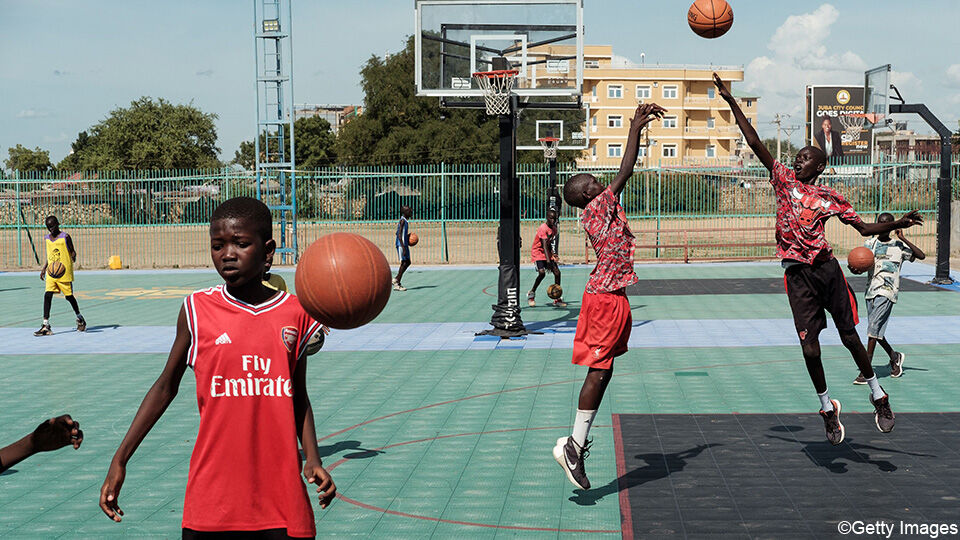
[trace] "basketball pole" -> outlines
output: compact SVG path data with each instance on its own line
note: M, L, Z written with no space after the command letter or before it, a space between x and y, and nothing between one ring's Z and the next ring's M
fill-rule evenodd
M941 142L940 149L940 167L937 185L937 199L938 203L937 218L937 242L936 247L937 255L935 276L931 283L938 284L952 284L953 280L950 276L950 237L951 197L951 158L952 154L951 131L923 104L890 104L889 109L890 114L905 113L912 113L919 114L924 121L938 133Z

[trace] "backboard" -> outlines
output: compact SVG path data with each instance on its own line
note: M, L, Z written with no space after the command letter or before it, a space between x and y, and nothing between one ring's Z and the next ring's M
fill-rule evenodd
M559 139L557 150L581 150L589 147L589 136L588 123L590 111L588 105L584 104L582 109L545 109L525 108L520 112L517 122L517 150L543 150L537 139L545 137L555 137Z
M514 92L518 96L576 97L581 94L583 72L583 0L415 0L415 77L418 96L457 97L482 97L482 91L472 77L473 72L491 71L493 57L505 57L519 73Z
M886 64L876 68L865 71L864 100L864 113L866 117L864 128L868 129L878 127L885 127L892 123L889 111L890 100L891 64Z

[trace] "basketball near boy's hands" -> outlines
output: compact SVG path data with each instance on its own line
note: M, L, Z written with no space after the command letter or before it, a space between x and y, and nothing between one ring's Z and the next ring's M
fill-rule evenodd
M300 259L295 276L296 294L303 308L317 321L337 329L349 329L361 326L373 320L384 308L389 298L391 289L391 271L386 258L377 246L362 236L351 233L334 233L322 237L309 246Z
M419 242L419 238L417 234L415 233L410 233L408 236L408 245L411 246L415 246Z
M848 265L851 271L858 274L865 272L872 268L874 264L874 255L872 251L866 247L861 246L853 249L848 255Z
M60 261L55 261L48 265L47 271L48 275L53 278L58 278L62 277L65 273L65 266Z

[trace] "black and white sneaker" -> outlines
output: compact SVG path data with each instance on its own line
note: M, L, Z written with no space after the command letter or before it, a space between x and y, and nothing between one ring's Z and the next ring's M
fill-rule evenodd
M902 376L903 372L902 367L906 356L902 353L898 352L896 354L896 359L890 361L890 367L891 369L890 376L894 378L898 378Z
M819 412L823 419L827 438L832 445L838 445L843 442L845 435L845 430L843 425L840 421L841 403L835 399L830 399L833 406L832 411L826 412L821 409Z
M553 449L553 456L563 469L567 477L577 488L585 490L590 489L591 485L586 475L584 465L584 461L589 455L589 447L592 441L588 441L582 448L578 446L572 437L562 437L557 440L557 444Z
M77 328L76 328L78 332L83 332L87 329L87 324L85 320L82 316L78 316L76 321L77 323Z
M50 324L42 324L41 328L33 333L36 336L44 336L53 334Z
M895 416L890 407L888 395L886 393L880 398L875 401L871 392L870 399L870 403L874 406L875 410L874 418L877 429L883 433L887 433L893 430L895 423Z

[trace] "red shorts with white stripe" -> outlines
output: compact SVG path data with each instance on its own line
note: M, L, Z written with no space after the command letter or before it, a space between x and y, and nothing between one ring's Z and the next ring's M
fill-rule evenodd
M584 292L574 340L572 363L597 369L611 369L614 358L623 354L628 350L627 344L631 333L632 319L629 302L622 288L614 292L593 294Z

